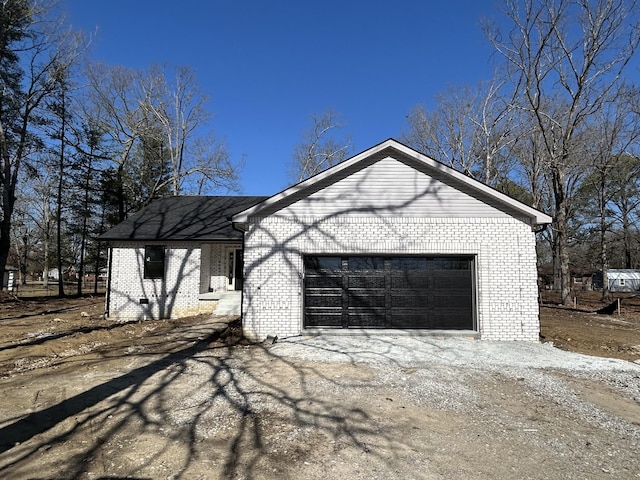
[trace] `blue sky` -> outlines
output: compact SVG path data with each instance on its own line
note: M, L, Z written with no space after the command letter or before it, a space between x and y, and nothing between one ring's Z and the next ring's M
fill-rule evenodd
M298 1L186 0L63 0L62 4L73 27L90 32L97 31L90 53L91 60L140 69L148 68L152 63L190 66L195 69L201 88L212 98L208 108L215 116L212 126L218 137L225 139L232 157L238 159L245 154L245 165L241 175L242 193L248 195L271 195L288 186L287 166L294 148L310 124L309 116L330 108L339 113L345 125L341 132L352 137L353 155L390 137L399 138L406 129L406 114L417 104L432 105L435 96L449 85L478 82L492 77L490 61L492 50L480 27L480 18L498 16L499 2L492 0L397 0L393 2L354 0Z

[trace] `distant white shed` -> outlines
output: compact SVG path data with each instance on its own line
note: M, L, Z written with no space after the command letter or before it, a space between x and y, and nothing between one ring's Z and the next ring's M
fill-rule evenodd
M640 270L628 269L610 269L607 273L609 289L612 292L633 292L640 291Z

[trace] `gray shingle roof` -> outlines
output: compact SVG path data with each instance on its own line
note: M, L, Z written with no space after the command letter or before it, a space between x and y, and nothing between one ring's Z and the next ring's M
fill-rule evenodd
M100 239L104 241L123 240L170 240L219 240L242 239L241 232L234 230L230 219L234 214L246 209L255 204L268 198L260 196L172 196L154 200L150 205L131 216L102 235Z

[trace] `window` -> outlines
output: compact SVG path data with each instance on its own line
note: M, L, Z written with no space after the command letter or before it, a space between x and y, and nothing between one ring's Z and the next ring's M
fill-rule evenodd
M165 247L161 245L149 245L145 247L144 277L146 279L160 279L164 278L165 262Z
M623 287L624 285L625 287L625 280L624 278L620 278L618 279L619 283L619 286Z
M342 267L342 261L341 257L319 256L308 256L304 258L304 264L306 269L315 270L340 270Z
M469 258L461 257L434 257L433 260L433 268L436 270L470 270L471 266L471 261Z
M427 270L427 258L423 257L395 257L391 259L392 265L392 270Z
M348 257L348 266L350 271L357 270L381 270L385 268L385 257Z

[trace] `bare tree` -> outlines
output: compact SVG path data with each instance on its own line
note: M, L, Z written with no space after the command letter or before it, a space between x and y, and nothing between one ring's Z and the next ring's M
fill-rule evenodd
M592 171L583 184L583 189L588 197L595 205L597 213L597 227L599 239L599 255L603 278L603 299L609 299L608 279L609 259L609 245L613 221L610 207L615 195L621 193L623 198L637 180L633 176L622 178L616 173L627 170L630 148L635 144L640 136L640 118L631 110L632 98L637 92L621 86L617 95L594 114L594 119L584 139L587 144L584 150L591 153Z
M168 81L163 69L155 65L146 72L102 65L91 65L87 73L91 87L91 101L99 118L91 120L108 136L115 164L119 218L124 220L130 208L136 209L156 196L167 194L178 195L186 190L201 191L208 185L214 187L223 186L229 190L237 189L238 171L241 165L230 161L226 146L205 130L212 116L205 108L207 98L199 88L193 71L187 67L176 68L173 77L175 84ZM135 176L144 174L144 178Z
M433 111L428 111L421 105L415 107L407 117L409 131L404 134L404 140L414 148L470 176L495 186L506 178L504 174L509 170L507 163L509 158L508 151L516 139L512 122L512 110L501 94L504 81L494 81L473 86L467 85L450 87L436 98L437 104Z
M294 149L290 166L290 178L297 183L318 173L344 160L347 156L351 149L351 142L349 138L339 138L334 135L336 131L343 127L338 115L333 110L329 109L318 115L316 114L311 115L311 126L303 135L303 139Z
M235 192L240 191L238 173L244 164L244 157L237 161L232 161L226 145L215 137L212 132L207 135L198 137L193 143L190 154L194 163L193 171L196 175L196 181L189 184L190 191L199 195L207 194L216 191L226 191Z
M56 244L58 276L58 297L65 296L63 275L61 273L63 269L62 246L63 237L62 230L64 221L63 214L65 199L64 190L67 182L66 173L70 165L68 151L68 142L67 138L70 123L72 123L72 115L69 106L69 99L71 87L69 79L69 71L67 66L61 66L52 73L52 81L57 87L52 91L51 100L46 103L52 119L48 122L47 128L50 138L57 143L55 154L57 158L57 167L56 220Z
M511 178L528 191L530 205L538 209L549 211L551 207L551 195L549 187L548 173L543 160L543 140L531 123L529 118L521 112L515 111L515 119L512 126L513 134L517 139L510 149L514 163L510 173Z
M587 170L580 170L584 155L583 144L577 139L588 127L589 121L611 98L626 66L636 52L639 40L636 3L630 0L505 0L505 13L513 27L504 33L487 25L486 32L496 49L506 62L508 78L514 86L512 104L530 116L532 124L542 139L542 155L551 183L554 219L552 224L562 303L566 304L570 302L569 239L569 220L573 206L572 190L577 181Z
M37 238L34 230L34 226L29 217L29 213L30 206L24 205L17 199L14 211L14 218L12 224L12 242L13 240L12 251L16 253L10 257L18 268L20 284L25 285L27 277L30 251L32 250Z
M57 86L53 78L60 68L75 63L82 51L83 39L77 34L68 30L62 22L53 18L53 2L33 0L0 1L0 160L1 164L0 181L1 198L0 241L0 272L4 270L10 249L11 224L16 198L16 192L22 166L40 145L38 128L42 125L41 108Z
M223 144L217 144L214 136L210 136L207 142L199 142L198 157L193 156L190 149L198 130L206 125L212 118L212 114L206 110L205 106L208 99L200 89L193 71L190 67L176 67L173 73L173 83L168 82L163 72L157 65L150 70L158 86L158 99L145 104L159 124L158 139L162 144L170 166L170 172L166 179L158 185L159 189L168 184L173 195L181 194L184 183L192 177L198 176L201 183L211 180L215 182L223 181L231 183L235 181L233 169L221 170L219 160L225 156L228 162L229 157ZM213 155L202 155L204 145L208 145Z
M634 151L634 154L624 154L615 158L615 166L608 178L608 184L611 192L610 201L612 207L608 213L611 215L610 220L616 229L617 237L622 237L622 261L618 263L625 268L637 268L637 260L634 255L634 244L637 240L640 200L640 158Z
M158 93L154 79L140 72L118 66L112 67L101 64L92 64L87 67L86 74L89 84L89 101L93 107L87 112L95 117L86 119L85 123L96 125L106 135L108 146L104 147L111 152L110 156L115 165L115 196L118 212L118 221L124 220L130 208L127 199L126 170L132 160L136 145L146 136L154 136L157 131L157 121L146 105L156 100ZM136 209L139 204L131 206Z

